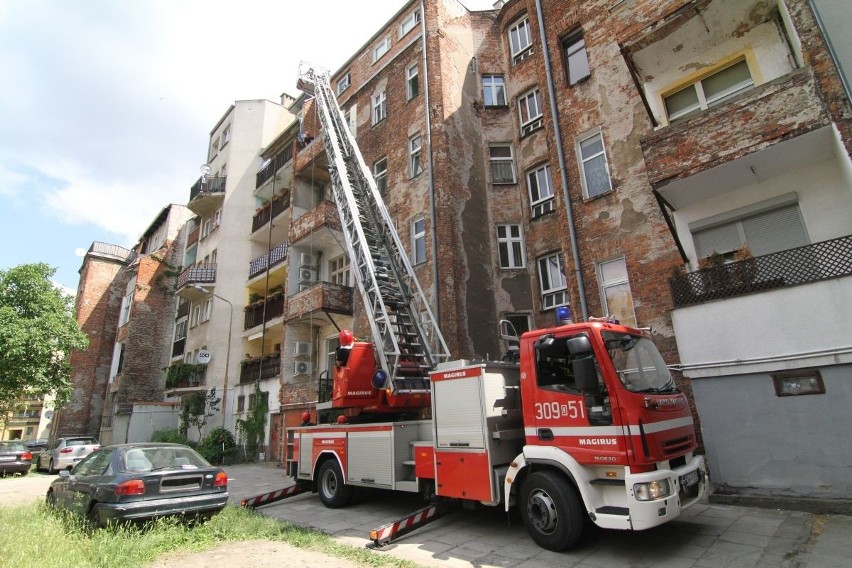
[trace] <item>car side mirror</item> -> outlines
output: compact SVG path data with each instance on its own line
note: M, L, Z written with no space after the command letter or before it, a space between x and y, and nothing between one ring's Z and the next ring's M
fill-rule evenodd
M592 355L593 350L588 336L584 335L578 335L580 336L573 337L567 340L567 347L571 355L578 358Z
M63 469L59 471L59 477L66 478L71 476L71 472L67 469Z

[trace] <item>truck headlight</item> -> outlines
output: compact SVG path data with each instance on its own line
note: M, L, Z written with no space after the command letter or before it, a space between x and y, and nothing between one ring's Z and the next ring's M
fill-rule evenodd
M651 501L667 497L672 494L671 485L668 479L659 480L645 483L640 483L634 484L633 489L635 497L638 501Z

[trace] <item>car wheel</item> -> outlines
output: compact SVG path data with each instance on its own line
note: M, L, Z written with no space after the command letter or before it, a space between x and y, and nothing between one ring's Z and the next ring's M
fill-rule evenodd
M59 471L54 468L54 460L51 458L49 462L48 469L48 473L52 475L59 473L57 472Z
M576 544L582 536L584 526L583 519L583 504L574 488L556 474L546 471L532 473L523 481L519 503L523 522L532 539L540 546L548 550L559 552Z
M53 491L49 491L47 494L46 499L46 503L48 507L52 508L56 508L57 506L57 501L55 493Z
M319 470L318 479L318 490L321 501L327 508L338 508L343 507L349 503L353 494L353 487L346 485L339 465L333 458L323 463Z
M98 504L93 504L90 509L87 518L89 525L91 529L96 530L102 528L103 526L100 515L100 508Z

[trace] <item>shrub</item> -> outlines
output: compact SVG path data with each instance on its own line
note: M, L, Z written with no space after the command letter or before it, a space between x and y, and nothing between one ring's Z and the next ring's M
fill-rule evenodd
M237 448L233 434L225 428L220 427L212 430L207 437L205 437L197 447L198 452L211 463L218 464L231 463L233 458L237 452Z
M162 429L154 432L151 437L151 442L164 443L175 443L182 444L194 447L195 443L191 441L177 429Z

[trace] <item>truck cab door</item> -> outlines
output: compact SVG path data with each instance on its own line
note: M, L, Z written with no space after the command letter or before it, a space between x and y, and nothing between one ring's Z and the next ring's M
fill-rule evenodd
M582 463L613 463L622 461L625 449L622 429L616 425L613 415L613 406L588 336L583 333L561 336L545 335L534 344L534 378L532 409L532 422L535 427L535 441L528 439L529 443L560 447Z

